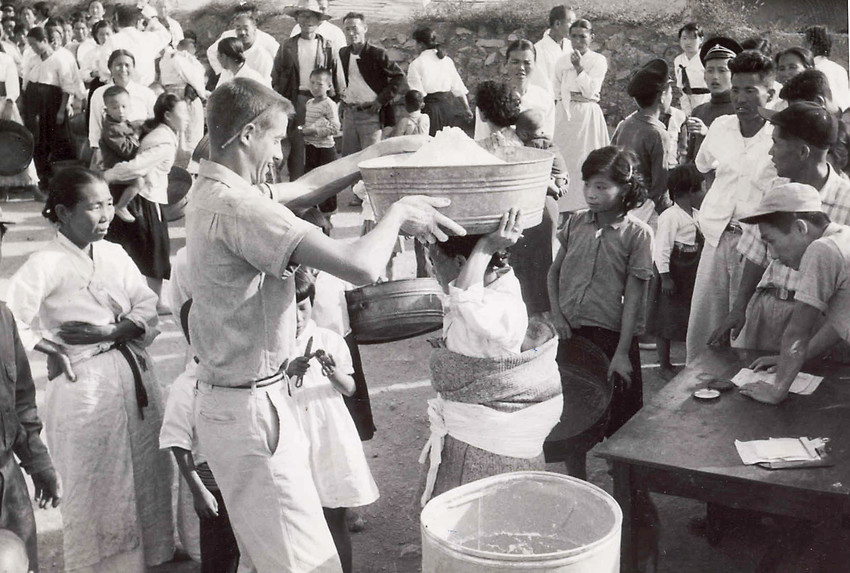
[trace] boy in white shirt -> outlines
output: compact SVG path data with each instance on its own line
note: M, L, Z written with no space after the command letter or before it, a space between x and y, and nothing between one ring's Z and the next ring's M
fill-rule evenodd
M679 107L686 115L690 115L691 111L698 106L710 100L710 94L704 76L704 68L700 58L700 51L704 38L704 31L696 22L690 22L681 27L678 32L679 42L683 52L676 57L673 62L677 87L682 93L679 102Z
M674 204L659 215L653 248L653 260L658 279L660 292L653 292L657 299L653 314L655 320L651 321L656 336L658 359L662 371L673 372L673 367L670 358L670 340L685 340L692 296L703 239L695 220L705 194L702 184L702 178L692 163L676 167L668 173L667 188Z

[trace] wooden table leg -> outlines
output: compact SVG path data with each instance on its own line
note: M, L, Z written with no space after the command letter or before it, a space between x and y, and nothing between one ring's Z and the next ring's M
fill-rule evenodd
M634 506L634 486L630 465L614 461L612 465L613 489L614 496L621 508L623 516L621 543L620 569L621 573L637 573L638 569L637 556L636 531L633 520L635 515Z

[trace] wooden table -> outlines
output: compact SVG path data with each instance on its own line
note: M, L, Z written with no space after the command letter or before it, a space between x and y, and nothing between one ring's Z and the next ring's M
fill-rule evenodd
M705 387L710 376L730 378L762 353L737 349L708 347L691 368L686 368L666 385L658 395L612 437L595 448L592 452L612 462L614 494L623 511L621 571L631 573L636 567L636 544L632 525L633 495L636 485L660 493L818 521L834 521L849 513L850 471L850 366L822 362L804 370L826 377L817 391L809 396L790 395L780 406L766 405L746 398L733 390L712 401L701 401L691 397L694 390ZM733 441L800 436L830 438L835 466L819 468L771 470L742 464Z

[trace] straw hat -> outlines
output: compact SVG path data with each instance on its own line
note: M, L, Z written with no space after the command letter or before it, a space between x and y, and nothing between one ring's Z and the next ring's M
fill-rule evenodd
M295 18L297 18L298 13L306 11L314 14L323 20L330 20L331 16L322 12L317 1L318 0L299 0L294 6L288 6L284 8L285 15Z

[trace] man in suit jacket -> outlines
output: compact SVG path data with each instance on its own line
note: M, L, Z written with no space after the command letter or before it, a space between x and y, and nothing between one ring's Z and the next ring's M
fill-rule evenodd
M289 171L289 180L293 181L304 173L304 142L300 130L304 126L306 102L313 97L309 89L309 77L313 70L323 68L330 71L333 85L332 96L338 95L345 81L332 45L329 41L317 33L316 29L321 21L331 18L319 10L316 0L299 0L298 4L285 8L285 14L296 19L301 27L301 35L284 40L275 57L272 70L272 88L293 103L296 113L294 129L290 135L291 149L287 162ZM305 60L311 62L311 67L302 69L302 64Z
M340 49L340 59L346 86L342 99L343 103L343 155L348 155L364 149L380 140L383 127L396 125L391 102L400 88L404 74L398 65L389 59L387 51L366 41L367 28L363 14L352 12L346 15L343 20L343 28L348 45Z

